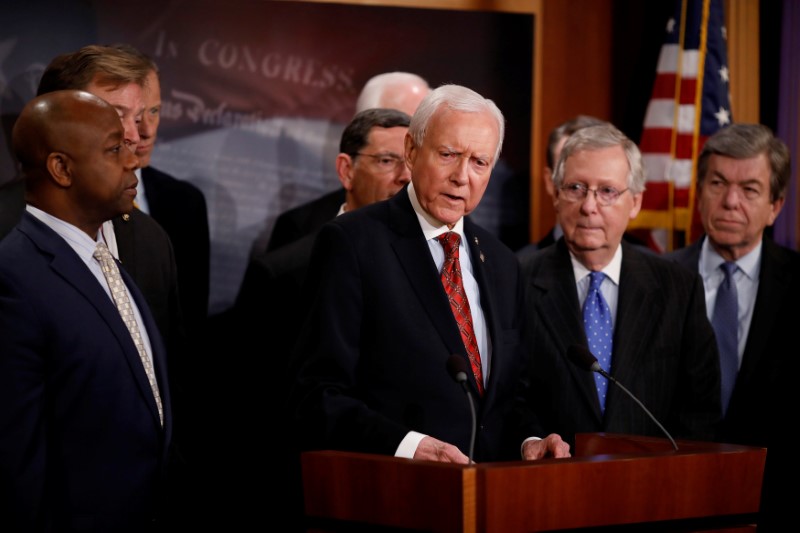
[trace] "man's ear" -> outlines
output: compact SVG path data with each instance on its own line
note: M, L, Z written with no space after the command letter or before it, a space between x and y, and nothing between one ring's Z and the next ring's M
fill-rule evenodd
M409 168L413 167L416 158L418 154L418 149L414 142L412 136L407 132L404 138L404 157L406 164Z
M69 156L62 152L53 152L48 155L46 162L46 166L52 180L58 185L63 188L67 188L71 186L72 182L72 162Z
M345 190L349 191L352 189L353 171L354 162L352 157L350 155L343 153L338 153L336 160L336 167L338 178Z

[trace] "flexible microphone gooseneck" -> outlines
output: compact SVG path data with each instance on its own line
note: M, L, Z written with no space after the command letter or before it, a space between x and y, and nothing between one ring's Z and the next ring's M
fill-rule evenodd
M476 437L477 419L473 396L469 390L467 374L468 370L467 363L463 357L453 353L448 359L446 365L448 372L453 379L461 385L469 401L472 419L472 428L470 442L469 452L468 456L470 465L474 464L473 457L474 448Z
M644 404L625 387L601 367L595 356L591 353L587 347L578 344L569 346L567 352L567 356L573 364L584 370L598 373L623 390L631 399L635 401L650 418L660 429L670 441L675 451L678 451L678 447L675 441L669 433L664 427L644 405Z

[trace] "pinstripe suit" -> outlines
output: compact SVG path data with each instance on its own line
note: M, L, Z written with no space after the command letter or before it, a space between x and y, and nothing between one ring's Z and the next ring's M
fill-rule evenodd
M699 275L623 242L618 306L615 324L611 374L640 399L674 437L710 440L721 415L719 395L720 377L716 343L713 330L706 316L703 286ZM563 237L556 244L536 252L522 261L527 321L525 332L531 358L533 404L546 431L558 433L573 446L575 432L608 432L663 436L657 426L622 390L610 384L604 417L601 413L592 374L573 365L565 355L571 344L587 344L573 271L567 247Z

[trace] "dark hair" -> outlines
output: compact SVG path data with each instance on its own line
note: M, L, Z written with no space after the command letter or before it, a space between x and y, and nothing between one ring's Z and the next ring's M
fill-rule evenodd
M37 90L37 96L58 90L84 90L93 82L103 87L115 87L133 82L144 87L147 75L155 65L149 58L140 53L134 53L119 46L88 45L74 52L62 54L53 59L44 71Z
M701 186L707 176L709 158L713 154L739 159L747 159L755 157L763 153L767 156L771 171L770 180L770 194L772 202L784 197L788 188L791 175L791 166L790 155L787 145L780 139L775 137L771 129L763 125L757 124L735 123L719 130L706 140L697 162L697 187Z
M398 127L408 127L411 119L409 115L396 109L372 108L357 113L342 133L340 144L340 152L355 156L362 148L368 144L368 137L372 128L377 127L387 128Z
M599 125L606 123L602 120L588 115L578 115L554 128L549 134L547 143L546 158L547 165L550 169L555 170L555 166L557 162L555 158L555 150L557 145L563 137L568 137L583 127Z

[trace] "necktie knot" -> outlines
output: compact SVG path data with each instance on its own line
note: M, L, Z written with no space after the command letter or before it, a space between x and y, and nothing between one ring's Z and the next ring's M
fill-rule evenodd
M723 271L725 276L724 282L729 288L731 283L733 283L733 277L738 267L736 263L731 261L727 261L719 265Z
M460 236L457 232L449 231L438 236L437 239L443 247L446 259L457 258L460 242Z
M605 278L605 274L601 272L592 271L590 274L590 291L599 291L603 281Z
M102 242L98 242L95 250L92 256L99 261L109 260L107 259L112 256L106 244Z

